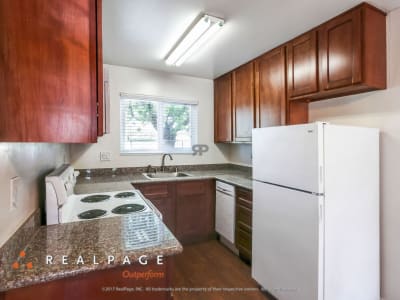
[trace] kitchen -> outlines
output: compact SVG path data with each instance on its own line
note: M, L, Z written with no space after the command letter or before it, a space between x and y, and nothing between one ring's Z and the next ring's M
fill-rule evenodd
M79 173L74 193L80 194L131 190L132 184L163 214L163 221L172 233L164 242L173 244L176 267L173 272L175 286L198 287L211 286L198 274L205 266L195 265L200 251L211 260L209 253L217 253L235 267L215 263L215 269L222 273L236 275L238 282L222 283L222 287L259 287L251 278L251 270L248 265L252 250L250 244L249 202L254 201L252 195L255 159L251 135L251 128L321 121L341 125L380 128L380 292L382 299L399 299L400 291L396 283L400 270L397 254L399 249L396 186L398 172L399 106L397 102L400 82L398 53L400 46L396 30L400 24L399 4L395 1L375 1L370 3L385 12L386 40L384 34L373 35L378 26L373 20L364 24L373 32L363 33L365 69L370 76L360 76L366 81L351 91L333 94L322 93L321 83L300 92L293 87L285 87L285 64L294 63L296 46L304 42L323 56L323 30L318 26L361 3L348 0L321 4L312 0L288 10L288 3L272 3L237 1L232 5L222 1L103 1L101 8L100 1L73 1L103 14L96 14L97 24L102 24L102 37L97 29L96 50L88 41L87 32L69 30L52 21L64 17L56 12L63 9L85 20L84 9L72 5L63 8L49 4L48 22L39 23L44 35L36 33L31 23L46 6L40 0L34 10L22 1L1 1L2 38L1 83L1 99L9 99L0 109L0 188L1 192L0 245L4 245L23 224L30 226L37 221L27 220L39 209L41 213L41 224L46 224L46 201L45 178L52 170L68 162ZM166 65L164 59L201 11L224 19L222 29L205 45L179 67ZM237 239L231 218L229 237L224 246L215 242L216 180L230 186L219 186L223 191L234 187L228 194L235 194L235 207L230 206L231 214L242 217L241 234ZM178 103L186 118L183 129L172 138L174 145L198 144L202 150L195 155L183 145L178 149L155 138L154 129L163 130L159 126L170 106L162 104ZM151 101L157 103L151 117L127 130L123 107ZM101 237L87 223L79 222L82 231L77 232L76 243L85 243L95 248ZM36 52L24 56L25 49L34 49L36 40L44 40L46 47L40 48L47 56L46 64L38 66ZM117 218L103 218L108 227L117 230L104 233L102 247L112 247L113 241L105 238L118 233ZM163 174L160 170L163 152L172 154L163 158L166 173L184 174L182 178L146 178L143 174ZM57 39L48 39L61 31L78 39L74 43L64 42L70 53L65 53ZM94 94L103 95L104 88L103 121L97 122L93 99ZM273 87L257 88L268 73L267 65L275 62ZM152 142L143 139L136 143L129 137L148 127ZM176 293L175 298L213 297L199 292ZM383 84L373 78L386 73L379 67L382 56L386 58L387 75ZM36 249L42 254L39 236L46 236L43 228L34 233ZM92 84L99 79L103 63L97 63L102 51L104 60L103 84ZM261 105L269 97L278 99L271 108ZM32 242L29 234L20 239L24 247ZM246 297L239 292L235 295L220 293L220 297ZM324 65L314 52L314 67ZM77 44L91 49L89 58ZM11 271L2 268L0 274L2 278ZM303 101L302 95L317 101ZM249 297L265 297L251 292ZM188 284L189 273L193 278L192 285ZM87 242L86 232L94 238ZM286 106L286 97L294 98ZM62 234L56 230L47 236ZM27 18L18 18L23 13L27 13ZM46 67L50 75L42 74ZM12 259L2 252L2 258ZM26 255L33 255L27 247ZM14 249L14 254L23 249Z

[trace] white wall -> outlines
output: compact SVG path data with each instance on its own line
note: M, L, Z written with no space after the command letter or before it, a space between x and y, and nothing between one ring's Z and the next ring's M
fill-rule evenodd
M230 162L237 164L251 166L252 164L252 145L250 144L232 144L231 146L230 144L229 154L228 158Z
M211 80L146 70L110 65L104 65L109 69L110 81L111 105L110 109L111 119L111 133L100 138L97 144L87 145L73 145L71 148L71 161L75 168L98 168L121 167L144 166L148 164L157 165L161 163L160 155L125 155L121 156L119 150L119 110L120 92L158 96L179 99L185 99L198 101L199 126L198 143L209 145L209 151L201 156L194 156L191 154L175 154L173 164L198 164L221 163L227 162L224 152L225 146L217 147L213 142L213 81ZM107 151L111 152L112 160L106 162L98 160L100 151Z
M385 300L400 300L400 286L399 282L400 276L400 193L398 189L400 185L400 36L399 32L400 26L400 8L388 14L388 90L374 92L313 103L310 107L310 121L323 120L338 124L346 124L380 128L381 132L381 230L382 274L382 295Z
M39 206L39 201L44 201L44 177L46 173L65 162L69 160L68 146L60 144L6 143L0 143L0 189L1 193L0 200L0 246L4 244L8 239L25 221ZM16 209L10 211L10 179L17 176L21 177L21 183L18 190L18 200Z

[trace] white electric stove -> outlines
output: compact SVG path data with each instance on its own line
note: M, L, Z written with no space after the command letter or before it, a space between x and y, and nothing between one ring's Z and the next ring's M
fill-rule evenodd
M146 213L153 210L160 218L162 217L158 210L136 189L108 192L85 194L74 194L74 187L76 184L76 178L80 174L69 165L64 165L46 176L46 213L47 225L88 220L100 218L119 216L130 214Z

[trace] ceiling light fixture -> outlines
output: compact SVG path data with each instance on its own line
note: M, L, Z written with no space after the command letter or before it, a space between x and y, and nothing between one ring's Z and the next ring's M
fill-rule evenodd
M165 61L167 65L171 65L180 66L185 61L214 35L219 31L224 24L224 20L223 19L212 16L206 14L202 14L198 20L188 29L181 39L169 53L166 58Z

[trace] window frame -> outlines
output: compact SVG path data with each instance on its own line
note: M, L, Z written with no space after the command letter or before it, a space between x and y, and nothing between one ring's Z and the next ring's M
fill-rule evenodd
M119 99L119 142L119 154L122 156L149 155L157 155L165 153L178 154L188 154L192 155L193 153L192 146L196 144L198 143L199 131L198 121L199 111L199 104L197 101L189 100L185 100L168 97L157 96L138 94L130 94L121 92ZM157 149L159 150L151 150L123 151L122 146L122 133L125 132L124 126L126 125L123 119L121 104L125 100L153 101L173 104L190 105L194 106L196 110L193 116L193 111L192 113L190 121L192 123L192 127L196 132L191 131L191 137L192 145L190 148L175 148L167 150Z

